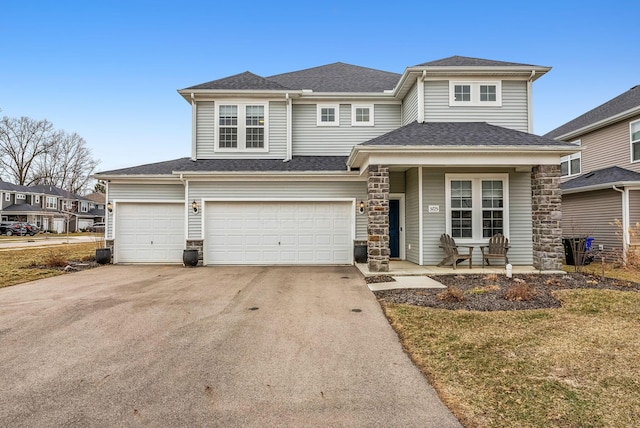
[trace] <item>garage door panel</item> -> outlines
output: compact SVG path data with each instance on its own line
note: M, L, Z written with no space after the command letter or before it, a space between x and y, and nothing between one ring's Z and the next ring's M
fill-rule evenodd
M207 264L346 264L352 262L352 202L304 202L207 202L205 224L205 260Z
M168 203L119 203L116 215L116 246L117 262L126 263L181 263L184 246L184 205Z

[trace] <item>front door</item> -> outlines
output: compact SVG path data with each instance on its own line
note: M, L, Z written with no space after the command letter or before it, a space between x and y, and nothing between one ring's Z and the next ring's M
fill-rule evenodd
M389 235L390 257L393 258L400 258L400 201L397 199L389 199Z

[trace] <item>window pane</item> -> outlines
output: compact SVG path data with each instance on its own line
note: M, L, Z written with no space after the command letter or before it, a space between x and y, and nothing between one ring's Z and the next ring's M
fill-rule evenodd
M264 126L264 106L246 106L246 126Z
M219 147L224 148L237 148L237 128L219 128Z
M632 147L633 157L633 161L637 161L640 160L640 142L636 142L638 143L633 143Z
M470 85L455 85L454 88L454 95L455 101L470 101L471 99L471 92Z
M369 108L357 108L355 109L356 117L356 122L369 122L370 120L369 112Z
M569 175L569 165L568 161L563 161L561 164L561 176L565 176Z
M236 126L237 124L238 113L237 112L237 106L233 105L221 105L219 108L219 126Z
M246 133L246 148L264 148L264 128L247 128Z
M335 122L335 109L333 108L321 108L321 121L324 122Z
M451 208L472 208L472 198L471 181L463 181L460 180L456 181L451 181Z
M503 208L503 181L482 181L482 208Z
M503 212L499 211L483 210L482 216L483 230L483 238L489 238L498 233L503 234Z
M640 141L640 122L639 122L631 125L631 137L632 141Z
M494 85L480 85L480 101L496 101L496 86Z
M580 166L581 160L581 158L575 158L577 159L572 159L570 163L570 174L579 174L581 170L581 164Z

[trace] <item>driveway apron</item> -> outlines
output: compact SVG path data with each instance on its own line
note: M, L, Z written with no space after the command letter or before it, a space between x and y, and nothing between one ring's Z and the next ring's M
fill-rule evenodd
M460 426L404 352L378 304L355 267L231 267L109 266L96 269L0 289L0 426L304 426L364 426L447 427Z

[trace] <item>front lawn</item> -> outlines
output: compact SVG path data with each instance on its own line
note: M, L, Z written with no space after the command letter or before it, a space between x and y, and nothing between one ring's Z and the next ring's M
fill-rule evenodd
M0 251L0 288L3 287L47 277L55 276L65 273L63 269L67 261L90 261L95 258L96 243L83 243L79 244L68 244L51 246L40 248L18 249Z
M636 426L640 418L640 300L640 292L597 289L565 289L552 292L562 303L562 308L518 311L500 311L486 312L436 309L381 301L384 310L406 349L420 369L425 373L444 401L465 426L518 427L562 426L567 427L619 427Z

